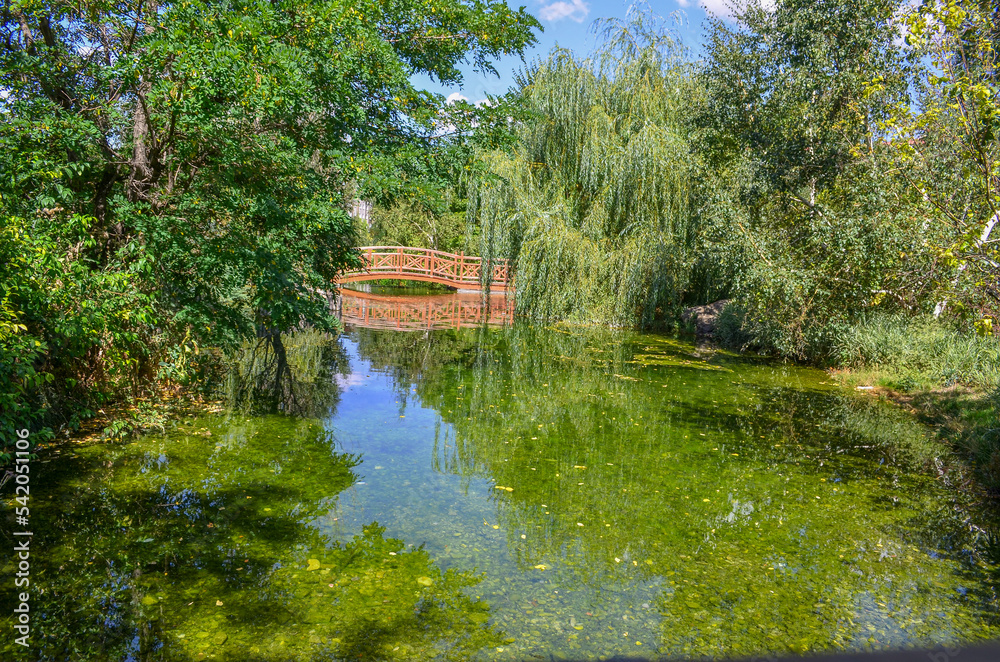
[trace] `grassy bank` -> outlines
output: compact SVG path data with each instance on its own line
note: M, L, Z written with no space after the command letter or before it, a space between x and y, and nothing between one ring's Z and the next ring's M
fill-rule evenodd
M831 371L843 384L877 396L884 396L906 408L936 430L941 441L955 451L959 458L966 462L980 484L993 499L1000 499L1000 344L996 337L971 334L931 318L882 317L863 321L839 334L831 358Z
M943 389L958 385L992 392L1000 387L1000 344L995 336L976 335L928 317L911 318L884 316L862 321L838 333L829 358L833 365L847 369L870 385L902 392L911 392Z

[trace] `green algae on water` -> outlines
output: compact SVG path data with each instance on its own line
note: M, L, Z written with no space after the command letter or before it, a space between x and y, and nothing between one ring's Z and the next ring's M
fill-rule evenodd
M959 644L998 635L994 558L967 519L984 528L986 515L928 470L940 452L924 427L893 407L840 391L818 371L718 354L702 354L682 341L601 329L515 327L410 334L354 328L341 340L317 337L289 342L294 384L276 397L256 394L255 402L292 404L307 417L248 413L187 419L168 432L124 444L83 447L74 457L32 467L34 657L38 659L175 660L470 659L710 657Z

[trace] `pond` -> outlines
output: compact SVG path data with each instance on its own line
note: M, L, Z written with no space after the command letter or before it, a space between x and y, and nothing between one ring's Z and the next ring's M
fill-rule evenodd
M284 341L284 385L261 395L258 378L271 382L270 363L258 356L246 362L230 392L256 410L186 418L164 433L117 445L84 445L32 467L33 650L28 655L4 638L3 659L85 660L572 659L691 657L706 658L954 644L998 637L996 551L979 532L985 514L938 476L931 432L891 405L838 387L821 371L705 350L675 338L595 328L519 325L410 332L352 326L340 339L307 332ZM11 628L12 596L4 592L5 628ZM4 576L14 576L9 552L0 559Z

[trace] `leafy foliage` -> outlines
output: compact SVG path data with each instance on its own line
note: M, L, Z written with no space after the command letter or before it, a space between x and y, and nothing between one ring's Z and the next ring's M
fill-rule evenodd
M236 348L245 337L278 333L306 323L328 331L336 327L323 291L341 268L354 263L355 236L342 193L354 181L371 187L382 170L405 167L405 145L431 144L441 98L415 89L408 77L419 71L445 83L460 82L459 62L470 60L479 71L490 71L497 56L519 53L534 40L535 19L496 0L328 0L321 2L244 0L102 3L25 0L4 4L0 58L0 149L2 234L0 383L3 431L27 417L37 426L53 421L53 407L85 414L89 404L146 388L162 363L182 379L190 373L177 346Z
M480 158L484 172L470 197L470 217L481 225L482 255L489 261L506 257L517 267L517 309L532 316L588 318L627 324L659 320L679 305L691 268L694 236L690 206L691 153L683 117L685 104L695 90L681 47L664 31L661 20L633 8L626 21L602 23L603 46L593 58L582 59L559 49L525 75L520 92L522 102L532 117L517 128L518 145L512 150L483 151Z
M839 326L850 324L855 315L875 309L910 309L920 306L934 287L928 275L935 268L935 256L927 249L914 203L919 196L894 174L893 153L873 140L877 123L890 116L892 105L906 99L908 68L903 54L894 43L894 2L879 0L810 3L786 0L769 9L759 2L751 2L737 13L735 27L716 19L711 22L707 64L701 75L708 96L699 121L708 170L701 218L707 260L722 264L744 316L746 329L759 347L798 357L829 355Z
M467 235L466 214L461 201L455 201L445 212L437 212L429 210L418 202L410 201L401 201L388 208L378 207L373 208L370 225L364 228L362 242L367 245L409 246L435 249L454 253L465 252L473 254L478 246L469 241Z
M945 2L925 1L906 15L906 40L917 54L930 60L930 66L921 72L918 105L900 104L882 124L897 150L903 176L922 194L926 219L943 230L930 239L941 260L954 269L954 275L940 284L946 298L936 307L939 314L947 301L958 314L976 313L980 332L991 333L1000 300L1000 255L994 230L1000 219L1000 73L1000 18L989 2L953 1Z
M457 253L477 254L479 250L479 227L475 218L466 223L469 190L483 174L483 164L475 156L480 151L512 148L516 141L515 123L529 116L514 93L488 98L474 105L464 100L449 100L441 107L432 122L434 133L425 144L412 144L395 148L388 169L372 168L358 181L358 190L375 203L364 225L357 223L363 245L395 245L432 248Z

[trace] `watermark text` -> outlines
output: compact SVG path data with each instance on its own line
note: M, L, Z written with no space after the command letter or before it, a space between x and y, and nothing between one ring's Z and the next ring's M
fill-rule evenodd
M33 535L29 528L30 467L29 432L26 428L17 432L15 460L15 520L19 530L14 531L15 540L14 551L16 558L14 585L16 595L14 617L15 642L20 645L27 647L31 629L30 590L30 543Z

